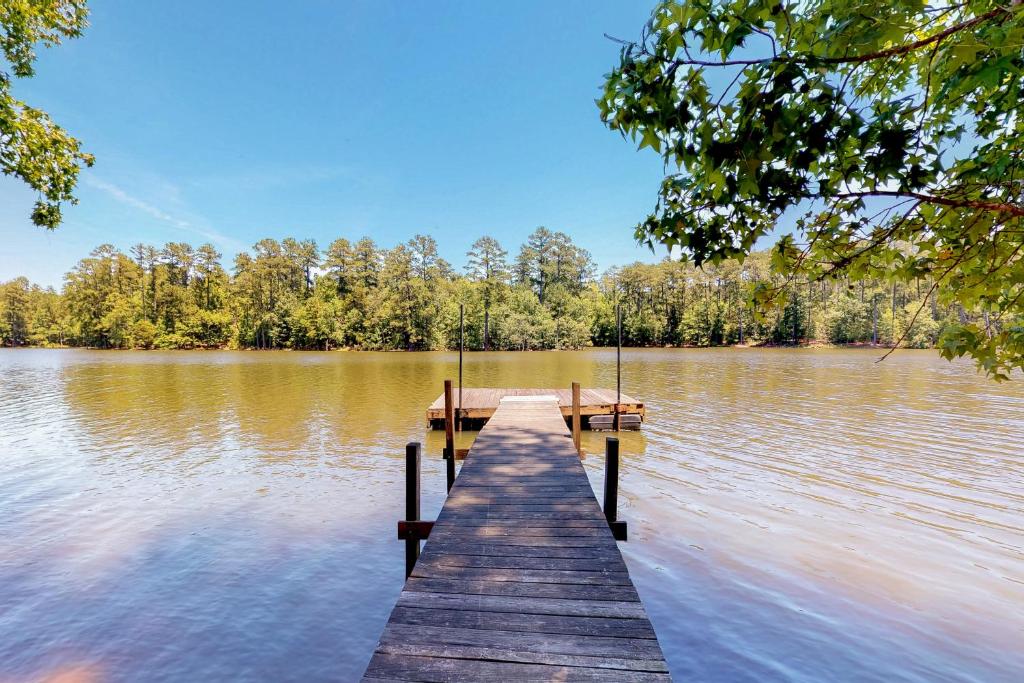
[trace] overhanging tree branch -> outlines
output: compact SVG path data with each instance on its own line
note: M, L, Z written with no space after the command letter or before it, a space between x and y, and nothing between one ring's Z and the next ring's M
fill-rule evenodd
M1010 15L1014 10L998 7L974 18L957 24L937 33L914 42L875 52L858 55L835 57L822 57L811 55L776 55L770 58L716 61L692 59L672 60L673 67L688 65L716 67L725 66L749 66L776 63L790 63L810 65L822 65L855 64L884 59L909 53L932 44L956 33L966 30L997 17Z
M874 191L850 192L818 197L822 199L834 198L841 199L876 196L881 197L901 197L914 198L929 203L956 208L970 208L1008 214L1015 217L1024 217L1024 207L1004 202L992 202L980 200L958 199L906 191L888 191L876 190Z

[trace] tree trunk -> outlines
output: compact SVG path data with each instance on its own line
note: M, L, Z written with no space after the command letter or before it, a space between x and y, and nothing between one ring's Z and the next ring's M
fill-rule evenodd
M892 316L891 329L891 345L895 346L897 337L896 330L896 310L897 290L897 286L896 282L893 282L892 289L891 316Z
M876 346L878 342L877 319L877 296L873 296L872 319L872 344Z
M484 325L484 351L490 351L489 330L489 308L485 308Z

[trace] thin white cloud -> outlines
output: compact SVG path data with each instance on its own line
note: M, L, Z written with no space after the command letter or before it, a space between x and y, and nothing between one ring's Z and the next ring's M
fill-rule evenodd
M186 230L190 225L185 221L177 220L169 214L152 205L129 194L119 187L113 184L90 175L85 175L86 184L106 192L120 202L138 209L160 220L171 223Z
M117 185L89 174L85 176L84 181L88 185L106 193L122 204L136 209L178 229L202 236L220 246L238 250L245 246L236 240L218 232L198 227L187 221L177 217L150 203L130 194Z

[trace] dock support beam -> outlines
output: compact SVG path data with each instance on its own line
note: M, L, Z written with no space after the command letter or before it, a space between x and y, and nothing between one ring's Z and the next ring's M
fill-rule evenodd
M581 448L581 413L580 386L580 382L572 382L572 436L574 446L578 454L582 455Z
M420 507L420 496L421 478L420 474L421 454L421 443L412 442L406 445L406 521L419 521L421 512ZM420 551L420 538L406 538L405 542L406 578L410 576L419 557Z
M605 476L604 483L604 498L603 507L605 516L613 535L616 540L627 540L627 527L625 522L617 521L618 476L619 472L619 439L608 437L606 441Z
M443 455L446 463L446 477L447 491L450 491L454 483L455 477L454 420L454 410L452 386L452 380L445 380L444 385L445 409L445 421L446 443Z

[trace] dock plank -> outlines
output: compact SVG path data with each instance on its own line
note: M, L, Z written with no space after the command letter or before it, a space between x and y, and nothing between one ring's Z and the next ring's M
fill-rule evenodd
M568 666L529 664L515 662L401 655L394 655L377 652L371 661L370 668L374 671L373 678L387 680L442 682L470 680L468 681L557 681L562 682L605 681L623 683L670 680L667 674L631 670Z
M527 583L492 581L439 579L422 578L414 576L407 580L405 589L426 592L460 593L466 595L495 595L513 597L529 597L554 598L594 601L640 601L633 585L596 586L592 585Z
M601 602L566 599L547 599L534 597L474 596L468 600L465 594L436 593L407 591L400 596L397 606L443 609L518 613L523 614L545 614L569 616L602 617L629 619L646 619L645 614L639 603L626 601L605 601Z
M492 680L613 681L669 681L670 675L655 634L577 455L556 400L503 400L474 443L385 628L363 680L450 681ZM530 395L487 390L491 398ZM598 390L584 390L587 401L606 397Z
M540 546L530 545L506 545L487 543L434 540L434 551L438 553L447 554L495 556L565 558L591 558L620 557L616 548L607 546L585 547Z
M382 646L394 646L398 645L485 648L501 652L505 661L512 661L591 666L598 666L596 659L605 662L608 668L619 668L663 672L668 671L656 642L649 639L626 639L555 634L535 634L524 632L486 631L442 627L397 625L381 639ZM581 656L591 660L584 662L555 661L552 656ZM434 650L434 656L439 656L444 650Z
M426 560L421 560L426 565L453 567L470 567L494 569L530 569L535 570L590 571L597 570L626 572L625 565L620 558L609 556L601 558L557 558L510 556L506 555L492 556L452 554L435 555Z
M396 606L392 614L394 623L409 625L431 626L551 634L653 639L654 631L647 619L631 619L540 614L440 609Z

